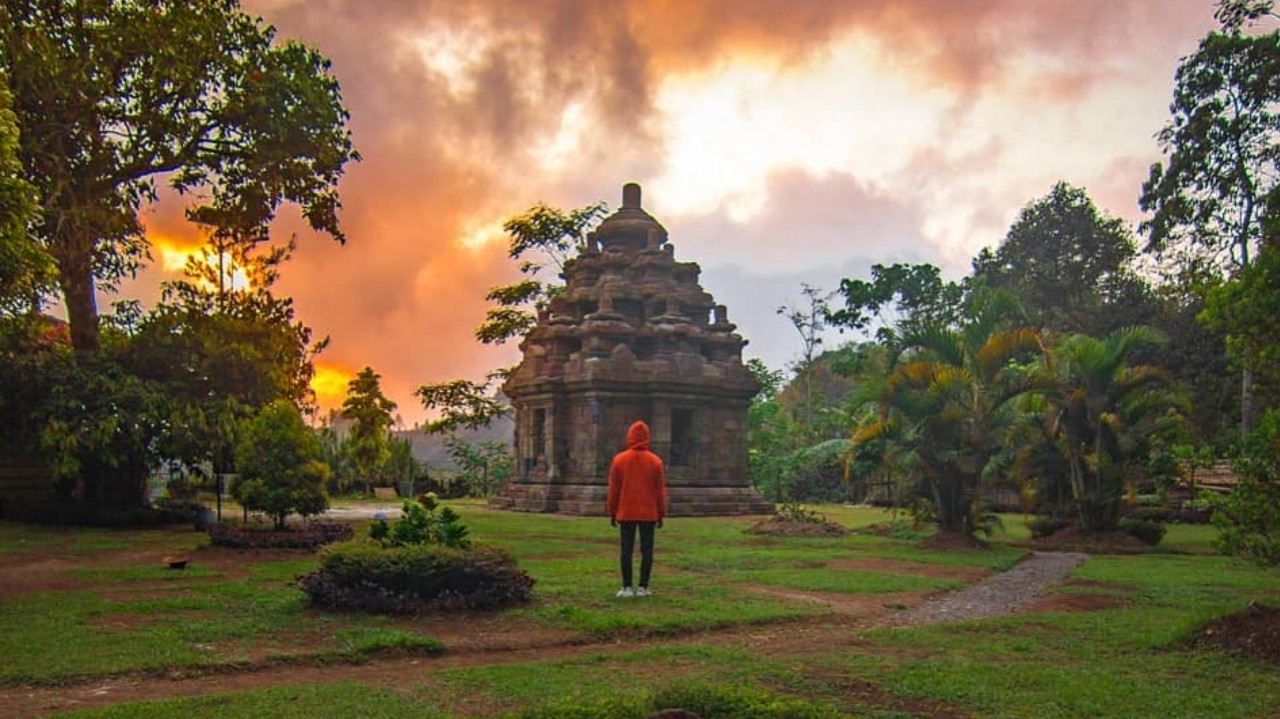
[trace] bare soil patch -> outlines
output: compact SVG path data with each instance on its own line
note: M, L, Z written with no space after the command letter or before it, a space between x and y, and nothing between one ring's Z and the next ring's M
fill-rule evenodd
M1056 593L1042 598L1028 606L1026 611L1035 613L1054 612L1086 613L1119 608L1126 606L1131 603L1124 599L1112 596L1089 594L1078 594Z
M1280 667L1280 608L1251 602L1244 610L1215 621L1200 630L1191 642L1196 646L1239 654L1267 662Z
M70 572L80 566L80 561L47 554L35 552L22 555L22 561L9 561L0 566L0 600L10 599L37 592L52 591L62 591L83 588L83 583L75 578Z
M848 534L848 530L841 525L828 521L796 521L775 517L771 517L754 524L747 529L747 533L770 536L844 536Z

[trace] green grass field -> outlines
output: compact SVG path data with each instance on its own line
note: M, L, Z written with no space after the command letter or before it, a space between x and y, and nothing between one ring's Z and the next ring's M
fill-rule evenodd
M855 532L835 539L750 536L745 518L673 519L660 532L651 600L617 601L616 538L606 520L492 512L473 502L456 503L475 539L511 549L536 581L534 603L500 614L422 620L325 614L311 609L291 580L316 564L309 553L246 554L238 565L201 563L203 536L187 531L52 530L0 522L0 576L51 554L59 559L49 589L0 595L0 646L19 649L0 652L0 685L9 689L75 686L112 674L140 677L250 671L284 662L305 666L349 666L412 654L420 667L389 683L340 680L109 706L64 714L79 717L381 716L641 717L671 702L702 702L704 716L785 717L924 717L942 707L957 717L1262 717L1280 715L1280 672L1273 666L1189 647L1186 640L1201 625L1256 600L1280 605L1280 574L1211 554L1207 528L1172 525L1163 545L1150 553L1090 558L1057 593L1106 600L1094 611L1061 611L922 628L843 630L840 597L892 613L878 595L920 596L963 586L954 571L1003 571L1028 551L1008 543L1026 539L1024 517L1006 516L990 550L939 552L921 549L914 540L877 536L862 530L894 518L877 509L836 507L818 509ZM432 668L450 656L450 638L487 622L578 636L571 650L512 661L499 651L490 660ZM189 551L193 565L183 573L164 569L150 556ZM802 647L791 635L807 626L821 626Z

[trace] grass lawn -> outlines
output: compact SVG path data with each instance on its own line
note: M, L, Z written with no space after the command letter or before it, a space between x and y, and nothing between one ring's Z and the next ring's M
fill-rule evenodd
M502 653L458 667L422 657L420 673L401 673L394 682L325 681L150 702L136 702L66 714L79 717L384 716L640 717L673 701L703 701L708 716L893 718L932 715L939 706L959 717L1260 717L1280 714L1280 673L1275 667L1188 647L1185 639L1204 622L1239 609L1254 599L1280 605L1280 574L1210 554L1211 530L1172 525L1163 545L1148 554L1091 558L1056 593L1096 601L1093 611L1058 611L923 628L854 630L838 611L842 596L885 612L876 596L918 596L963 586L955 573L1003 571L1027 552L1008 543L1026 539L1024 517L1009 514L987 551L939 552L920 549L914 539L876 536L865 529L894 519L885 512L866 508L820 507L820 512L855 531L839 538L762 537L746 534L747 518L673 519L660 532L651 600L616 601L616 535L605 520L493 512L473 502L453 503L477 540L510 548L536 581L534 603L499 615L473 616L439 636L465 637L467 628L502 622L580 637L586 646L513 661ZM362 662L388 651L429 655L442 649L432 629L448 621L332 615L311 610L291 580L315 565L306 553L245 554L240 564L202 562L201 535L188 531L51 530L0 522L0 579L42 556L57 555L56 587L0 596L0 646L20 650L0 652L0 684L12 687L78 684L96 676L133 673L196 674L221 665ZM192 552L191 568L175 574L148 557L174 551ZM810 626L826 627L798 640Z

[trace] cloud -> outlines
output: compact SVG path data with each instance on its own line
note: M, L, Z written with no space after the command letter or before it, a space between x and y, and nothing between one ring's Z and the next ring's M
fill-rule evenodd
M817 177L798 170L784 169L770 174L766 186L766 204L746 223L733 220L725 210L687 217L658 219L665 222L678 256L689 256L707 268L735 267L761 275L788 275L825 270L846 263L890 262L917 255L922 241L918 211L850 176L838 174Z
M828 286L879 261L932 261L960 273L975 247L998 241L1017 210L1061 179L1099 188L1104 206L1122 200L1129 173L1146 166L1164 111L1176 56L1189 52L1211 21L1212 0L1151 3L1146 0L1069 0L962 2L951 0L620 0L585 3L574 0L245 0L245 8L331 58L364 162L350 167L341 187L347 247L311 235L295 213L284 212L276 235L299 234L300 248L283 273L279 290L295 297L301 318L333 342L324 360L351 369L372 365L407 418L419 413L412 386L459 376L476 378L517 358L515 347L482 348L471 335L485 311L484 291L516 277L501 242L475 242L536 201L572 208L603 198L616 206L623 181L645 182L647 204L669 228L679 257L703 263L703 284L725 303L757 349L785 347L791 330L772 310L797 294L800 282ZM168 204L155 215L156 232L195 238ZM135 290L163 274L152 267Z

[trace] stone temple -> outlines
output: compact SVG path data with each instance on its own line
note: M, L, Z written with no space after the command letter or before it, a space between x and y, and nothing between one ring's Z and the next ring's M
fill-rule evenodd
M677 261L664 227L642 209L640 185L626 184L621 209L601 222L577 257L565 263L563 291L553 298L521 345L523 358L502 388L515 407L515 443L518 463L515 477L491 502L492 506L523 511L603 515L609 465L614 454L624 448L626 430L634 420L645 420L651 428L652 448L666 463L671 515L765 514L773 510L747 482L747 407L760 386L742 361L743 339L728 320L727 310L699 285L697 263Z

